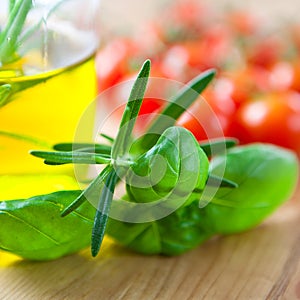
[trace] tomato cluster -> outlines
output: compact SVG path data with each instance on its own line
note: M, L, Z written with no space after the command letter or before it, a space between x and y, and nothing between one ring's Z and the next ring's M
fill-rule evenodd
M300 155L300 26L294 25L284 28L280 34L266 31L262 20L258 20L248 12L234 11L219 14L195 0L176 1L164 16L147 24L140 33L131 38L117 37L108 42L99 52L97 58L99 93L118 83L131 78L136 74L137 66L146 58L151 58L153 66L151 76L167 78L185 83L201 72L209 68L217 68L218 76L214 83L180 119L178 123L192 131L198 140L202 140L225 135L238 138L242 144L259 141L272 143L295 150ZM158 99L150 96L145 101L141 110L141 114L148 114L159 110L163 102L164 94L161 90Z

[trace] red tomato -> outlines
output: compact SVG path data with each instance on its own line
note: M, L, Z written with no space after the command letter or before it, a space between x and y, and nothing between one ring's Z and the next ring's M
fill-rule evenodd
M235 105L232 99L228 95L220 93L216 90L207 90L200 99L196 101L188 111L184 113L178 121L178 125L182 126L189 130L193 133L197 140L203 140L220 137L228 136L228 129L230 128L231 120L235 111Z
M231 135L237 137L242 143L263 142L272 143L295 150L300 155L300 94L289 92L285 93L270 94L260 98L255 101L244 103L238 110L236 114L230 130Z

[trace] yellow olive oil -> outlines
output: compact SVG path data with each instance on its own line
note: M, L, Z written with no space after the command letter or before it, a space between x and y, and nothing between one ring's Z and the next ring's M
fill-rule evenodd
M60 173L66 170L66 166L47 166L43 164L42 160L32 157L28 152L33 149L50 149L55 143L66 142L72 142L77 124L86 107L94 100L96 93L96 83L93 57L90 58L73 66L33 76L27 76L11 78L6 83L11 83L43 78L45 81L15 94L13 100L4 106L0 108L0 175L15 174L34 174L42 172L53 172ZM92 135L93 121L93 116L91 116L90 131Z
M41 83L17 93L13 97L12 101L0 108L0 201L29 198L33 196L50 193L61 190L71 190L79 188L73 173L72 165L60 166L50 166L43 164L43 160L30 156L29 151L35 149L51 150L54 144L64 142L72 142L76 131L77 123L87 107L94 101L96 94L96 80L93 55L71 66L36 75L15 77L13 72L6 72L6 79L0 69L0 84L10 84L38 79L44 79ZM0 251L0 267L11 265L20 259L14 255ZM90 122L84 132L90 132L90 135L86 135L82 141L90 141L93 131L94 117L90 108Z
M37 84L14 94L10 102L0 108L0 200L23 199L37 195L49 193L65 189L78 189L78 185L75 179L72 165L53 166L45 165L42 160L29 155L29 151L34 149L51 150L54 144L64 142L73 142L77 124L85 110L94 101L96 94L96 79L94 63L94 54L74 65L35 75L15 76L9 72L4 72L9 76L0 78L0 83L13 85L17 83L23 84L35 80L43 79ZM92 115L88 118L90 123L85 123L87 134L82 141L90 141L93 132L94 116ZM90 108L88 113L93 114Z

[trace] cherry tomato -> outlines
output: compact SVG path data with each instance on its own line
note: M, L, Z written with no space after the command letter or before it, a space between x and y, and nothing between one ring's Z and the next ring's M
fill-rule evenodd
M242 143L263 142L272 143L295 150L300 155L300 94L295 92L286 92L284 93L268 94L253 101L244 103L238 110L236 114L230 130L230 134L238 138Z

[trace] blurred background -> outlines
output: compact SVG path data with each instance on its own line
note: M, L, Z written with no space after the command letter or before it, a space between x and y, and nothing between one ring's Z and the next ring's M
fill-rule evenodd
M222 131L216 129L215 122L201 105L201 98L187 111L177 123L191 130L199 141L222 136L235 137L243 144L254 142L263 142L276 144L294 150L300 156L300 23L298 16L300 9L300 2L296 0L277 1L265 0L261 1L255 0L250 1L224 0L213 1L203 0L179 0L175 1L165 0L144 0L108 1L104 0L98 20L98 28L102 41L96 61L99 93L116 84L134 77L145 58L152 59L152 69L151 76L167 78L185 83L200 73L214 67L217 71L216 81L202 95L211 107L220 124ZM159 98L148 97L143 105L141 114L157 113L163 107L163 99L168 97L162 87ZM121 92L111 96L111 104L116 105L121 96Z
M180 2L177 0L146 0L142 1L136 0L122 0L124 1L114 0L107 1L105 0L101 0L101 19L105 27L109 28L109 31L124 32L130 33L134 28L134 24L142 24L147 21L160 16L163 10L168 10L172 3ZM278 26L278 25L292 20L296 21L299 16L300 2L296 0L279 0L275 1L269 0L253 0L249 1L231 0L216 0L212 1L206 0L195 0L199 3L203 3L216 10L223 11L234 9L239 9L244 10L263 18L268 22L270 26Z

